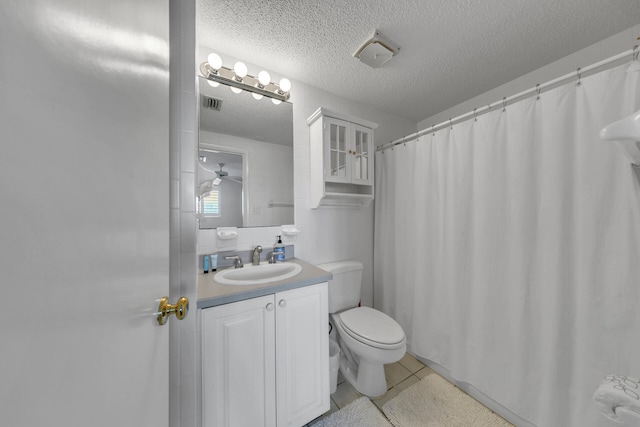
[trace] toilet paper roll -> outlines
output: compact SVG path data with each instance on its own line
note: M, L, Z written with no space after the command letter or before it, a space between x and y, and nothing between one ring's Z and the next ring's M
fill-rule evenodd
M617 375L607 375L601 382L599 386L594 393L593 398L600 408L601 412L608 418L614 421L619 421L619 417L616 413L616 409L621 407L640 415L640 380L632 377Z

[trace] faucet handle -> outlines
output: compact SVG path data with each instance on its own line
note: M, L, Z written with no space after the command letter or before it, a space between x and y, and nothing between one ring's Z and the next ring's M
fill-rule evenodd
M275 264L276 262L276 255L278 255L274 252L269 253L268 262L270 264Z
M225 259L228 260L234 260L234 268L240 268L244 267L243 263L240 257L236 255L234 256L225 256Z

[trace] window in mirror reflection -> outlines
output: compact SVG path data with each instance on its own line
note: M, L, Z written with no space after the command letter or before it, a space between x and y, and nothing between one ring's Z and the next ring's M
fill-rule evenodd
M221 210L220 193L218 189L212 189L208 194L202 197L202 211L205 218L207 217L216 218L221 216Z

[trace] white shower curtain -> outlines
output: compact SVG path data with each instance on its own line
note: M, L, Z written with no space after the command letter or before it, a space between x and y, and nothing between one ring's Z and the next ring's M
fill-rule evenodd
M579 87L575 82L532 97L462 123L376 154L375 253L375 305L403 325L411 352L445 367L456 380L468 383L519 416L540 427L599 427L607 424L590 398L601 380L608 373L640 376L640 186L630 166L630 159L619 143L599 141L599 128L640 109L640 73L628 74L625 65L583 78Z

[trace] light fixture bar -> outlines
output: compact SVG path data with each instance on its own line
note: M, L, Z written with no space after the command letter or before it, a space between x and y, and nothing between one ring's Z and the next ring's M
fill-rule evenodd
M291 92L282 90L278 84L271 82L266 85L260 84L258 78L248 74L238 81L234 70L223 66L216 70L207 62L200 64L200 70L203 76L209 80L215 81L221 83L244 90L282 101L288 101Z

